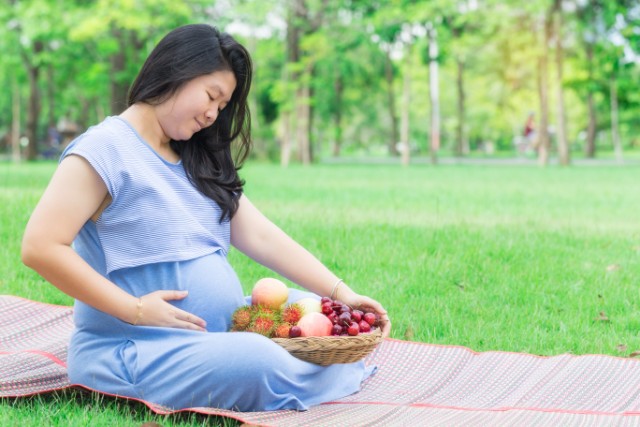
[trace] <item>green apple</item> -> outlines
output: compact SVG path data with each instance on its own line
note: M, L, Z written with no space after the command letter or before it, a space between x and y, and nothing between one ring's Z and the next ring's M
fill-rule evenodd
M303 316L310 313L314 312L321 313L321 304L319 300L311 297L305 297L295 302L299 304L302 309L302 314Z

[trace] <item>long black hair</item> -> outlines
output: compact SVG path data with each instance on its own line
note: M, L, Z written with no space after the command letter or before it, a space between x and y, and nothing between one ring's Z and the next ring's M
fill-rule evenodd
M166 35L156 46L146 60L129 91L128 106L141 102L156 106L174 95L184 84L197 77L219 71L232 71L236 79L236 87L227 106L220 112L214 124L196 133L187 141L170 141L172 149L179 154L188 178L201 193L217 202L222 210L221 222L232 217L237 210L244 183L238 175L238 171L251 149L250 128L250 114L247 100L252 78L252 66L250 56L246 49L231 36L207 24L191 24L177 28ZM237 139L238 146L234 157L230 143Z

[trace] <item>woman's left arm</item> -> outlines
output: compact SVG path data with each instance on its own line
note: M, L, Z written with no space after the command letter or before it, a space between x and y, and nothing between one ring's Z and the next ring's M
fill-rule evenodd
M239 207L231 222L231 243L239 250L257 262L299 285L320 296L329 296L333 293L333 297L351 306L370 309L378 313L382 320L382 330L384 336L388 336L391 325L386 311L379 302L369 297L355 293L345 282L340 282L334 291L334 286L341 280L313 255L268 219L250 202L246 196L242 195L239 202Z

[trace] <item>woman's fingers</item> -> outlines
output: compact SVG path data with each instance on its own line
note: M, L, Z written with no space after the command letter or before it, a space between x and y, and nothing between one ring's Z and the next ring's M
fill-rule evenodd
M175 318L179 321L178 326L182 328L196 330L205 331L206 323L204 320L190 313L184 311L176 312Z
M380 321L382 328L383 337L388 337L391 329L391 322L387 314L384 314L380 316Z
M184 290L183 291L177 290L161 290L163 291L159 291L153 292L159 295L162 299L166 301L175 300L180 300L186 298L188 295L188 291Z
M162 290L150 293L141 298L142 304L141 310L142 310L141 322L138 324L149 326L155 326L179 328L201 331L206 331L206 322L201 318L191 313L177 308L167 301L182 300L188 295L188 291L170 290Z

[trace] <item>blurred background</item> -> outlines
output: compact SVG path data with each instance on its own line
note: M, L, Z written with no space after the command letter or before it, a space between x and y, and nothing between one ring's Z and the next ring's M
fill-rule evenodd
M438 163L444 159L527 159L544 165L554 162L565 165L589 159L623 162L640 159L640 92L640 3L630 0L292 0L2 0L0 12L0 158L13 161L55 158L71 139L106 116L118 114L125 108L127 91L148 53L164 34L181 24L207 22L237 37L252 53L256 73L250 101L253 115L254 159L289 165L348 160Z

